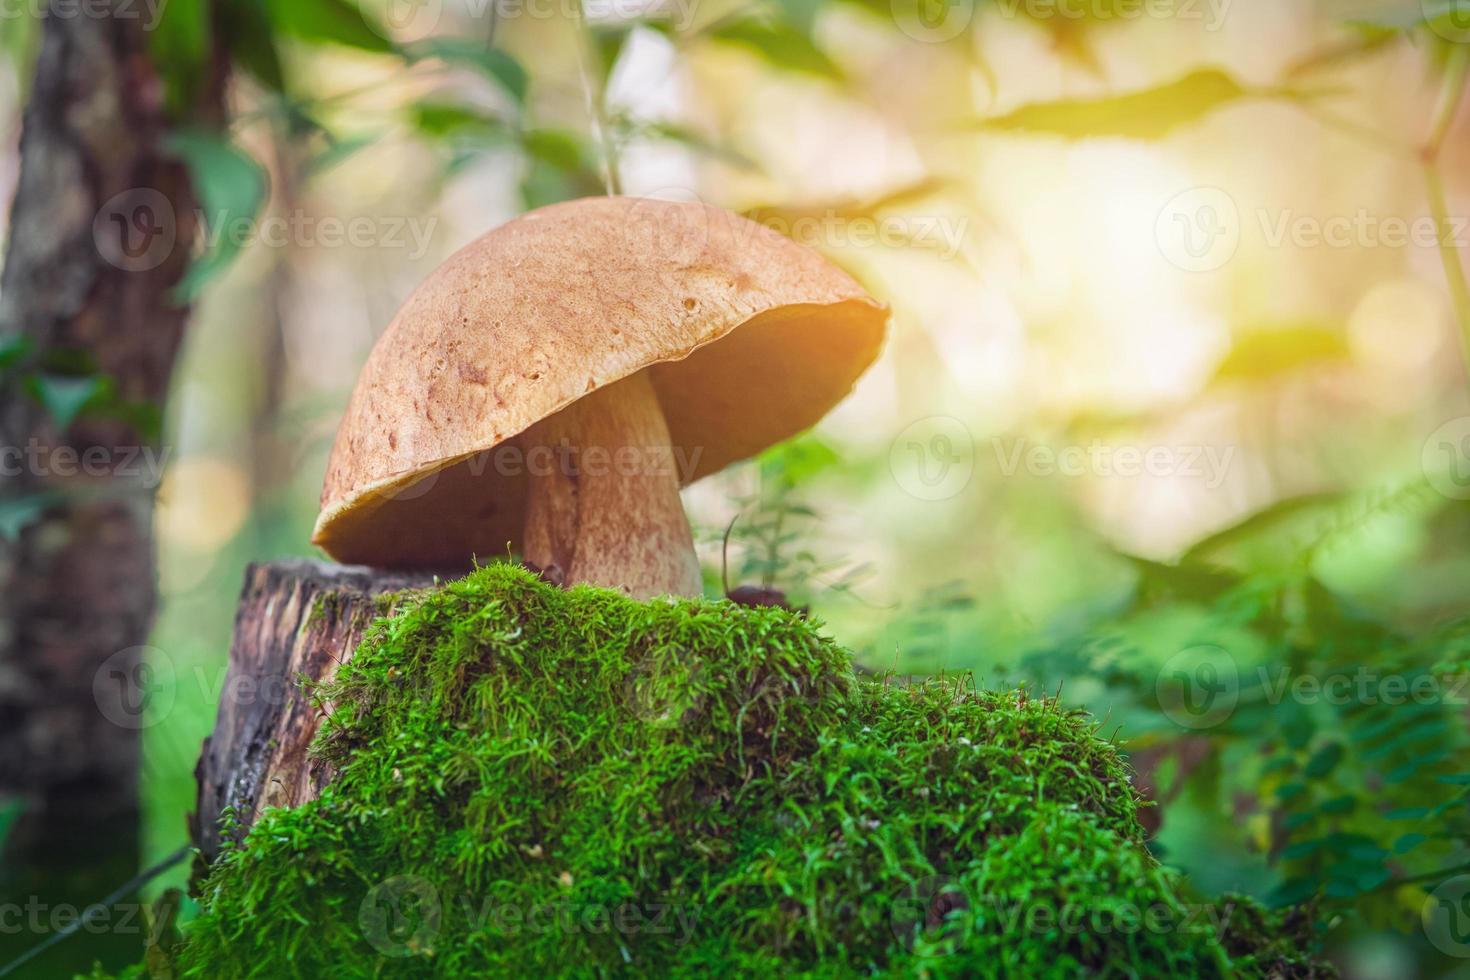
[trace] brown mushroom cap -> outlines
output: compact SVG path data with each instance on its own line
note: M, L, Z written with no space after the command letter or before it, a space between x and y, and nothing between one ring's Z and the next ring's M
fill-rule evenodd
M472 556L494 557L517 545L524 514L524 456L516 451L516 436L591 391L646 369L665 413L682 486L809 428L846 394L879 352L888 311L819 254L749 220L700 203L603 197L566 202L530 212L486 234L451 257L416 289L377 343L360 375L330 456L313 542L341 561L399 567L467 567Z

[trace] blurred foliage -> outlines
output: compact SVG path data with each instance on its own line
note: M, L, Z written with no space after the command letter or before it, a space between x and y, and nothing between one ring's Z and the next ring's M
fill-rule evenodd
M991 129L1012 130L1077 138L1114 136L1148 140L1162 138L1178 127L1200 120L1210 113L1255 94L1224 72L1217 70L1202 70L1167 84L1143 91L1105 98L1069 100L1024 106L1008 114L984 120L980 124Z

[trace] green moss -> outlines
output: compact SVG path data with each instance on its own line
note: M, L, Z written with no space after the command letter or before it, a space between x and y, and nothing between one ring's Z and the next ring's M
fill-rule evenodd
M887 972L999 976L1074 975L1080 967L1134 976L1268 974L1288 961L1268 948L1271 926L1257 909L1248 937L1190 909L1177 881L1144 850L1125 765L1086 716L1017 694L978 693L966 681L937 679L910 687L855 679L846 653L798 615L707 601L637 603L595 588L554 589L511 564L497 564L406 602L373 626L358 653L321 697L331 711L315 749L339 774L316 802L262 814L241 846L227 851L200 889L204 911L175 952L179 976L448 977L570 971L587 975L727 974L732 971L833 976ZM1124 929L1116 920L1154 912L1163 925Z

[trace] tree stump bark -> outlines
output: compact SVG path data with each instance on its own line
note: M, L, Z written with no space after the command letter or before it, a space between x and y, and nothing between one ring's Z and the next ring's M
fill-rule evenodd
M434 585L433 574L398 572L304 560L249 565L237 611L227 675L213 732L205 741L195 772L199 794L190 832L207 862L215 859L222 843L218 819L227 806L235 809L237 833L242 835L265 806L295 806L313 798L331 775L310 763L306 754L322 720L300 682L329 680L350 657L378 612L381 595Z

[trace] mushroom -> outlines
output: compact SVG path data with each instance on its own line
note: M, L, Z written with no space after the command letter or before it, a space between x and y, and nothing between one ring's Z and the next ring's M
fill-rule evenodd
M313 542L340 561L400 568L467 568L473 559L519 550L522 558L559 583L589 582L641 597L702 592L692 535L679 498L679 488L812 426L849 391L881 347L888 311L819 254L751 221L700 203L604 196L567 202L532 211L486 234L451 257L415 290L376 344L354 390L329 460Z

